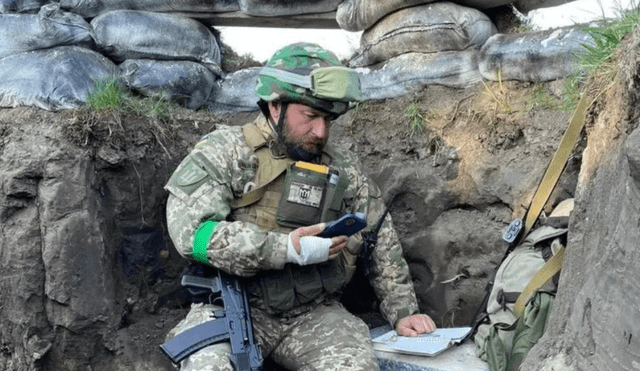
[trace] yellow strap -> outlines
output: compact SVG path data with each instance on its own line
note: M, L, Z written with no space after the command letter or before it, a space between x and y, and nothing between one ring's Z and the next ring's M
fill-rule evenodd
M297 161L296 163L295 161L295 166L299 168L308 170L316 172L323 174L328 174L329 171L329 167L325 165L319 164L315 164L303 161Z
M535 292L545 285L552 277L560 271L565 253L565 248L561 247L552 258L547 261L530 281L520 294L514 306L513 312L519 319L523 313L525 306Z
M589 105L587 95L583 93L570 122L552 159L537 189L525 218L524 230L521 236L526 237L531 230L553 190L579 137L584 125L584 118L586 109ZM525 306L535 292L547 283L554 275L560 271L564 255L564 248L561 248L553 257L546 262L543 266L529 282L523 290L517 300L514 307L514 313L518 318L522 315Z
M584 117L585 111L588 106L587 101L587 95L583 94L575 110L569 125L565 132L561 141L537 189L525 218L524 230L521 236L525 237L529 232L535 223L555 186L563 170L575 144L580 136L584 123Z

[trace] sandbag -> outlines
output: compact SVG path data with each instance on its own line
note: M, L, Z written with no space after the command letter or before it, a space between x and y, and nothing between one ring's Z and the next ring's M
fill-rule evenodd
M479 65L480 72L485 79L495 81L501 80L538 81L550 81L577 73L576 52L585 51L583 44L593 45L593 40L590 35L576 28L559 29L520 34L497 34L488 39L481 49L481 55Z
M74 46L62 46L54 48L27 52L13 55L0 59L0 107L34 106L49 110L78 108L87 102L87 94L93 91L95 81L117 75L117 68L115 64L100 54L85 48Z
M144 59L138 60L127 60L119 65L120 71L119 82L131 89L146 95L161 93L165 98L191 109L198 109L204 104L211 94L216 79L216 75L199 63L190 61L160 61Z
M549 7L559 6L568 3L575 1L573 0L519 0L514 3L515 7L522 13L525 14L532 10Z
M350 31L361 31L367 29L372 26L379 20L389 14L401 9L418 5L431 3L436 0L344 0L337 9L336 20L341 28ZM511 3L514 0L456 0L455 3L466 6L478 9L487 9Z
M178 1L174 0L59 0L60 6L64 9L75 13L87 18L92 18L103 13L116 10L142 10L156 12L169 12L174 11L178 12L182 11L189 12L209 12L213 13L238 11L240 9L238 0L218 0L214 1L200 0L182 0Z
M0 0L0 14L19 13L37 13L42 6L49 3L51 0Z
M0 14L0 58L28 51L43 49L55 46L70 45L78 45L90 48L94 45L91 26L81 17L75 14L61 11L58 4L44 5L38 14Z
M295 1L287 0L240 0L240 10L247 15L273 17L277 16L294 15L329 12L335 11L343 0L299 0Z
M142 11L121 10L104 13L90 21L94 31L97 45L105 55L118 62L128 59L185 60L201 62L214 71L218 71L221 60L220 48L214 35L206 26L192 19L175 15Z
M398 55L410 52L416 52L429 53L434 52L463 50L471 46L482 46L488 38L497 32L495 27L489 18L483 13L476 9L466 7L449 2L439 2L402 9L390 14L383 18L372 27L363 32L361 39L361 53L355 58L351 64L357 66L364 66L387 60Z
M437 84L457 88L465 88L482 81L482 77L478 71L478 62L479 48L473 47L463 51L431 53L408 53L395 57L384 63L371 67L356 69L360 76L360 80L363 96L367 99L383 99L397 97L418 91L429 85Z
M257 103L259 99L255 91L259 73L261 67L253 67L240 70L227 75L222 79L216 81L214 88L210 97L206 104L207 108L213 111L220 112L250 112L259 110Z

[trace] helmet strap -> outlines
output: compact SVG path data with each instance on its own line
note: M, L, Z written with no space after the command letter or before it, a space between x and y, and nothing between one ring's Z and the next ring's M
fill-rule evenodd
M281 103L281 108L277 122L275 122L270 113L269 103L263 100L259 100L257 103L261 111L266 118L267 123L271 129L274 134L276 142L283 138L284 122L285 115L288 104L286 103Z
M285 121L286 111L288 107L289 103L287 102L281 102L280 105L280 109L278 121L276 125L277 135L279 140L284 140L284 131Z

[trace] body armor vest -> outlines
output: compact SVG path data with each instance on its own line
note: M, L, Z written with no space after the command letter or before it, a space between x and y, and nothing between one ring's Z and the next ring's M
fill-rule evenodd
M340 256L323 263L304 266L289 263L281 270L265 271L250 279L249 285L252 295L260 295L266 304L266 310L273 313L282 313L322 300L329 295L337 293L350 279L353 273L354 266L347 264L344 257ZM287 170L293 166L294 161L287 158L277 159L272 156L267 141L254 123L243 126L243 130L246 142L251 146L258 157L259 165L254 181L255 188L245 193L243 197L236 200L231 214L232 220L243 221L255 224L267 231L279 231L285 233L292 231L295 227L278 224L280 204L285 190L285 181ZM324 200L323 204L329 202L333 212L324 213L327 220L318 220L318 222L331 220L337 217L340 212L344 213L343 192L349 182L341 184L342 192L336 192L334 200ZM323 153L322 159L329 162L332 157L329 153ZM328 197L325 190L323 198ZM339 210L335 210L337 204Z

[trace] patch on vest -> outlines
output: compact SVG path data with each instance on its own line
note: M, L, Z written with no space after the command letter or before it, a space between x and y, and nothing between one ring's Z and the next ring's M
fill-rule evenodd
M322 199L323 187L306 184L299 182L291 182L290 189L287 201L313 207L319 207Z

